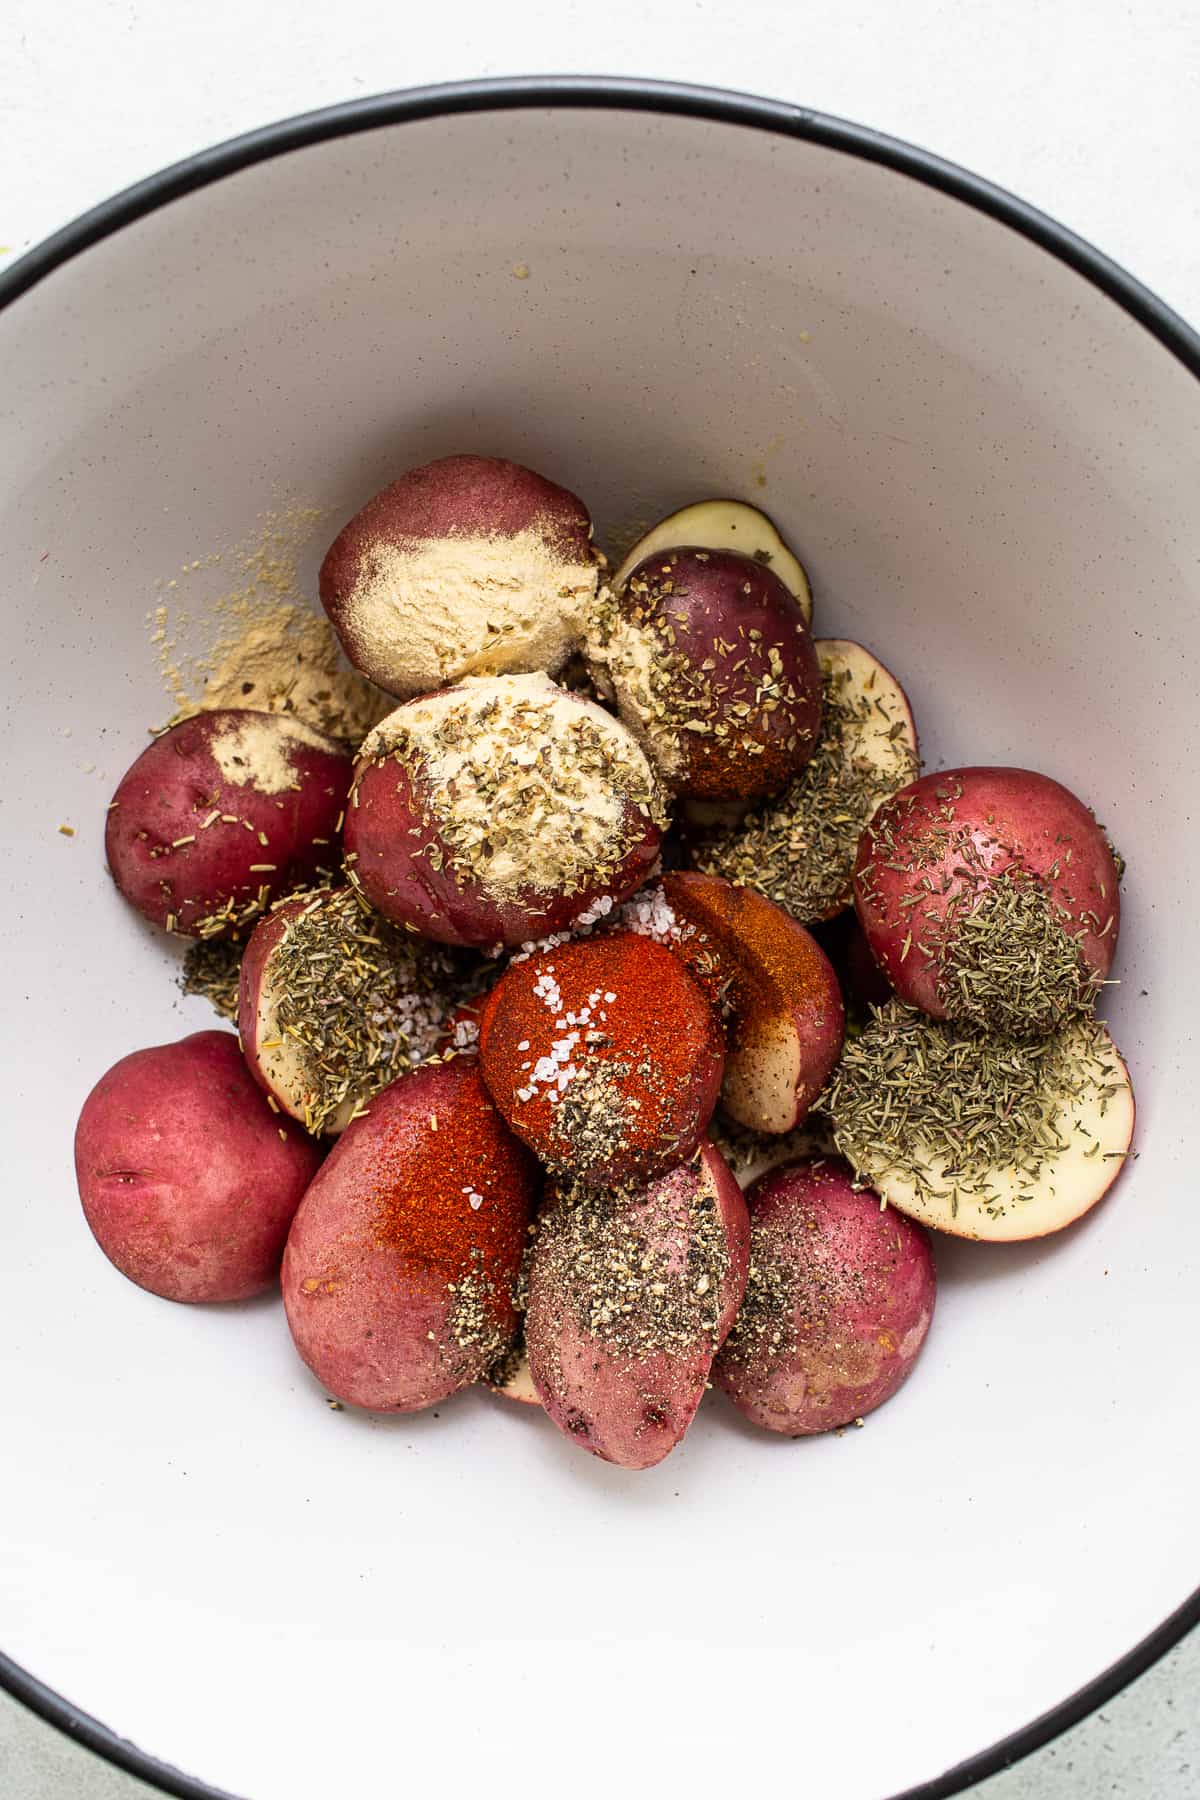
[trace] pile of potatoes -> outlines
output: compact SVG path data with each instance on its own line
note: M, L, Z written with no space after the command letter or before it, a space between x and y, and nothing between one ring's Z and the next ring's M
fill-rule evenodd
M406 472L347 523L324 557L319 594L352 665L399 702L360 745L330 740L285 714L212 710L160 733L122 779L107 813L107 863L120 894L149 922L179 938L228 944L240 963L237 1033L210 1030L124 1057L85 1100L74 1142L82 1209L102 1251L132 1282L170 1301L229 1302L281 1285L291 1339L325 1391L350 1405L397 1413L430 1406L472 1383L535 1406L577 1447L631 1469L657 1465L683 1437L709 1385L765 1430L791 1438L846 1427L889 1399L912 1369L931 1324L937 1282L928 1226L979 1237L1036 1236L1075 1219L1112 1184L1133 1133L1128 1074L1091 1012L1111 965L1119 926L1118 863L1095 818L1067 789L1033 771L971 768L920 777L916 728L901 684L864 645L814 637L806 571L765 514L734 500L701 501L661 521L612 573L579 498L530 470L491 457L455 456ZM971 1104L986 1113L994 1058L1025 1068L1047 1148L987 1173L957 1157L931 1090L904 1061L933 1042L949 1069L975 1061ZM1054 1149L1059 1115L1103 1152Z

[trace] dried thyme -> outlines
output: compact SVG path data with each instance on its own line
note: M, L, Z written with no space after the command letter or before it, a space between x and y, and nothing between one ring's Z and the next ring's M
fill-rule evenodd
M360 1105L402 1073L431 1054L450 1004L449 986L456 966L449 952L390 925L366 909L353 889L315 895L303 912L289 920L284 935L272 954L269 978L272 1037L262 1048L288 1044L298 1055L306 1127L315 1134L325 1130L348 1104Z
M962 890L950 900L940 930L932 936L938 968L938 992L949 1020L1008 1035L1047 1035L1071 1017L1092 1011L1101 982L1085 962L1078 939L1066 930L1059 912L1036 877L1015 866L980 883L978 891Z
M873 1010L870 1024L844 1047L842 1060L817 1104L831 1119L835 1143L863 1179L876 1182L891 1176L925 1189L935 1175L947 1196L960 1189L987 1203L995 1176L1016 1177L1019 1199L1029 1199L1041 1174L1070 1144L1063 1128L1072 1103L1094 1096L1101 1109L1120 1088L1113 1080L1104 1029L1092 1017L1072 1021L1052 1036L1024 1041L943 1024L895 1000Z
M194 941L186 952L179 984L183 994L206 998L220 1016L231 1021L236 1019L238 1014L240 969L245 945L225 938Z

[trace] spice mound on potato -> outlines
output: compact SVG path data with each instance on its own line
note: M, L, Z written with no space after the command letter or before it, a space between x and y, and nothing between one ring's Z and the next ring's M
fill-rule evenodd
M139 756L121 780L107 814L105 845L109 868L121 893L145 918L169 931L201 938L225 938L244 930L265 911L272 898L316 877L337 863L336 843L352 775L352 761L345 747L287 715L228 709L195 715L164 732Z
M881 1209L878 1194L855 1187L853 1170L841 1160L793 1162L766 1175L746 1193L751 1228L749 1277L743 1305L713 1367L713 1380L749 1419L769 1430L795 1437L847 1426L890 1399L910 1373L930 1327L936 1292L936 1276L928 1235L904 1215Z
M1053 1034L1039 1039L1008 1039L945 1024L895 1000L874 1011L870 1025L849 1042L820 1105L832 1121L835 1144L857 1172L892 1206L930 1226L968 1239L1013 1240L1040 1237L1073 1223L1100 1200L1120 1174L1132 1141L1135 1111L1129 1074L1104 1025L1090 1016L1070 1020Z
M342 1135L310 1187L292 1226L283 1262L283 1291L288 1323L302 1358L329 1392L348 1403L373 1410L403 1412L425 1408L486 1375L512 1344L519 1323L513 1295L540 1180L533 1159L507 1128L488 1097L474 1059L418 1067L384 1089Z
M720 1105L737 1124L766 1133L786 1133L801 1125L834 1066L842 1046L845 1008L833 966L809 933L780 908L756 892L703 874L672 872L661 879L663 903L672 920L673 949L726 1014L728 1039Z
M616 933L564 943L514 964L497 985L481 1016L480 1058L484 1077L501 1114L548 1168L599 1186L647 1180L693 1155L714 1109L724 1067L721 1028L703 993L671 952L631 932Z
M1045 1034L1072 1016L1089 1013L1114 958L1120 915L1117 866L1105 834L1081 800L1045 775L1021 769L972 767L926 776L880 807L860 844L854 877L855 906L873 955L900 998L937 1018L1016 1036Z
M573 1444L632 1470L655 1466L680 1442L703 1396L715 1353L729 1330L745 1290L750 1226L740 1189L712 1145L705 1144L695 1157L634 1194L567 1183L554 1193L540 1219L529 1262L525 1335L531 1374L548 1416Z
M282 902L253 931L241 965L238 1028L246 1059L255 1077L281 1108L315 1134L341 1132L371 1096L438 1048L451 998L455 969L448 952L391 926L366 908L354 888L324 889Z
M807 573L770 518L752 505L723 497L692 503L660 520L630 549L613 578L611 586L619 591L640 563L685 545L711 551L736 551L767 567L780 578L801 609L806 622L812 622L813 603Z
M815 645L823 676L824 702L820 735L810 760L781 793L757 803L738 823L694 833L688 860L697 870L756 888L805 924L828 919L851 904L853 872L861 834L881 803L914 780L919 770L916 730L906 697L895 677L863 645L843 640L817 640Z
M637 566L621 588L601 593L585 649L599 691L613 700L623 721L638 735L667 785L675 792L707 800L742 800L777 791L806 763L818 738L822 704L820 669L804 613L782 581L764 564L735 552L681 547L652 556Z
M601 707L555 687L543 674L475 678L397 708L368 736L360 752L345 829L347 876L383 916L442 942L464 945L519 944L561 930L598 903L610 904L639 887L656 861L666 816L653 772L633 737Z
M246 1067L232 1033L205 1030L177 1042L138 1051L120 1060L100 1079L83 1105L75 1136L75 1164L80 1197L89 1226L105 1255L132 1282L165 1299L192 1302L232 1301L251 1297L275 1284L289 1227L322 1152L291 1122L272 1112Z
M370 500L343 529L326 555L320 573L320 596L351 663L374 683L404 700L427 693L469 674L561 669L579 642L596 589L599 559L592 547L589 513L578 497L519 464L495 458L459 454L410 470Z

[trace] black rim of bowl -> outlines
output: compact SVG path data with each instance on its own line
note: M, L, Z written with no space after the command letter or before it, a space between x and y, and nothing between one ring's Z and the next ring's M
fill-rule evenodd
M391 92L310 112L243 134L174 164L103 202L39 244L0 275L0 310L91 246L172 201L257 163L324 141L382 127L465 113L540 108L620 109L679 115L762 130L811 142L884 166L953 197L1033 241L1106 294L1200 379L1200 336L1131 275L1079 237L1011 194L921 149L856 124L787 103L719 90L646 80L602 77L534 77L467 82ZM890 1800L948 1800L1040 1748L1114 1697L1200 1623L1200 1590L1113 1666L1050 1710L995 1745ZM234 1800L225 1792L165 1764L116 1734L0 1653L0 1686L48 1722L114 1764L178 1800Z

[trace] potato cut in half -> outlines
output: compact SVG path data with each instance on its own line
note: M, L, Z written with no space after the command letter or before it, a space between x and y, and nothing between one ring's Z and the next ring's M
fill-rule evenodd
M1124 1166L1133 1136L1135 1105L1129 1073L1104 1024L1092 1018L1073 1020L1048 1039L1012 1040L948 1026L894 1000L876 1011L862 1034L848 1042L841 1063L820 1104L831 1116L837 1148L885 1201L919 1222L952 1235L987 1241L1014 1241L1042 1237L1075 1222L1104 1196Z
M615 574L611 585L618 590L644 558L684 546L708 550L734 550L765 563L789 590L803 611L806 621L811 622L813 606L810 585L803 566L784 541L771 519L757 508L733 499L711 499L693 503L663 518L631 548Z
M688 861L700 871L753 887L806 924L833 917L851 903L854 866L862 833L880 805L913 780L919 771L917 732L907 697L897 679L869 649L851 640L817 639L815 646L823 677L824 703L821 732L810 760L781 792L755 804L740 821L724 826L717 820L706 825L695 816Z

